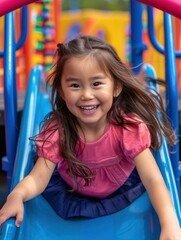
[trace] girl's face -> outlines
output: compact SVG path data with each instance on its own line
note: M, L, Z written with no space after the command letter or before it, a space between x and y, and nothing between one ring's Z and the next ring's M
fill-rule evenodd
M65 63L62 74L61 83L62 88L59 92L61 96L64 100L69 110L77 119L82 128L89 127L100 127L106 126L107 122L107 114L111 107L113 103L113 97L117 97L121 91L121 86L115 90L114 86L114 82L112 78L102 70L94 57L89 57L83 58L73 57L68 60Z

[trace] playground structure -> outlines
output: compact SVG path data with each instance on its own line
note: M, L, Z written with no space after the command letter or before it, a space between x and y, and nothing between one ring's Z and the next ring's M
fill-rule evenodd
M17 27L15 29L15 36L16 40L20 38L21 29L22 27L22 31L26 31L25 28L29 29L28 30L29 34L26 34L26 40L22 46L16 52L16 61L17 87L18 91L25 91L27 86L27 80L31 70L34 65L40 64L44 66L46 71L50 68L52 57L54 54L54 50L58 41L59 31L58 27L55 30L55 26L59 25L57 17L59 12L60 6L60 0L54 0L52 1L40 1L30 4L23 16L21 17L21 11L18 9L15 13L15 22L17 23ZM0 89L4 90L3 89L3 60L1 57L0 62ZM3 35L4 24L4 20L2 17L0 20L0 31ZM24 23L25 18L23 17L27 13L27 19ZM3 43L0 48L3 49Z
M51 1L37 1L29 5L28 10L28 34L25 42L17 52L16 50L16 61L17 87L18 91L25 91L27 86L27 80L33 66L39 64L45 66L45 71L50 69L56 43L63 41L77 35L80 32L99 36L105 38L109 43L115 47L121 58L125 62L131 65L131 41L129 13L127 12L107 12L103 11L87 10L75 12L64 12L60 13L61 3L59 0L55 0ZM143 62L152 64L157 74L158 78L164 79L164 56L153 47L149 40L147 18L145 12L143 15L143 41L147 50L143 52ZM164 41L163 28L163 16L161 10L154 9L155 32L160 44L163 45ZM181 24L178 19L174 18L175 40L175 45L179 50L179 46L181 37L180 30ZM17 40L19 38L21 30L20 26L21 20L21 11L18 9L15 13L15 21L17 24L15 35ZM177 61L178 89L181 90L181 62L179 58ZM0 90L3 90L3 58L0 58ZM0 32L3 36L4 23L3 18L0 18ZM0 49L3 49L3 40L1 43Z
M0 234L3 240L12 239L39 239L40 235L44 239L73 239L85 239L85 235L89 239L95 238L114 239L135 239L135 235L142 239L158 239L160 229L157 217L149 201L146 193L130 206L122 211L105 217L91 220L79 219L67 221L61 219L53 212L44 199L40 196L25 204L25 214L22 226L18 230L14 224L14 219L10 219L4 224ZM21 126L20 134L14 133L12 128L6 135L11 141L7 144L9 149L14 150L13 155L7 155L8 159L11 163L11 168L9 171L9 182L12 188L28 173L32 166L31 158L32 156L32 146L27 140L28 137L33 135L37 132L38 124L46 113L50 110L49 100L44 88L45 83L43 80L43 71L42 67L38 66L32 70L27 91ZM176 79L176 72L174 64L175 56L173 45L173 34L168 34L168 32L172 33L169 14L164 13L165 29L165 47L166 69L166 80L169 87L167 95L169 99L168 109L167 110L170 117L173 121L175 128L178 134L178 105L177 107L178 97ZM172 197L173 202L180 222L180 204L178 196L179 189L180 173L178 170L178 154L179 150L177 145L175 149L175 154L171 160L175 163L176 167L171 166L170 157L168 153L166 144L164 141L162 147L159 152L155 152L155 157L159 166ZM140 70L143 57L144 44L138 38L142 28L138 28L140 19L142 9L142 5L135 1L131 1L131 8L135 10L131 12L131 22L137 24L136 35L133 23L131 26L132 48L132 66L136 73ZM9 65L7 63L12 62L12 59L10 46L13 38L12 33L13 28L12 24L13 20L11 12L6 15L6 28L8 32L6 33L5 54L5 64L8 68L10 80L4 83L5 94L11 89L7 89L6 84L10 87L14 79L15 72L14 63ZM5 111L10 106L9 112L6 113L6 120L10 119L15 130L16 128L16 108L14 111L14 105L9 103L10 100L6 94L5 99ZM144 65L147 76L156 77L153 69L149 66ZM12 92L9 93L16 102L16 95L15 86L12 86ZM7 76L7 71L5 66L5 78ZM19 136L19 142L17 147L17 139ZM13 113L13 117L8 116ZM16 160L14 166L15 154ZM47 106L46 108L41 106Z

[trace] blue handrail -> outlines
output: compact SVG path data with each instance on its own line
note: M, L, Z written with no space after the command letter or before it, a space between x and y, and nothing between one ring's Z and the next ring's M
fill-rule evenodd
M22 47L26 40L26 39L28 32L28 7L26 6L22 8L21 26L21 34L19 39L15 46L15 49L18 50ZM0 57L4 57L4 51L0 51Z
M12 12L8 13L5 17L4 38L5 42L4 45L4 52L1 52L1 55L4 56L4 87L5 121L6 146L6 154L7 156L2 159L2 166L3 170L7 172L8 190L9 192L11 188L12 179L14 164L16 153L18 137L18 132L17 109L17 99L16 76L16 50L20 48L25 42L28 31L27 27L28 25L28 18L27 14L28 8L24 6L22 10L21 29L21 35L17 43L15 42L14 13Z
M162 145L160 149L156 151L153 152L153 154L161 171L163 177L166 185L170 193L175 210L180 223L181 223L181 217L180 213L181 209L180 208L179 195L177 189L175 178L173 171L173 170L170 159L170 155L168 149L167 143L165 137L163 137ZM144 65L144 70L147 76L149 76L155 78L157 77L154 69L151 65L147 64ZM158 92L159 92L159 88L156 82L150 82L152 81L148 82L149 87L156 90ZM153 92L154 94L156 93L154 92ZM161 114L160 117L161 119ZM158 160L159 158L159 162Z
M28 7L26 6L22 8L21 23L21 34L19 39L16 45L16 50L18 50L22 47L26 40L26 38L28 34Z
M163 46L161 45L156 37L154 26L154 25L153 8L149 6L147 7L148 23L148 32L150 40L153 46L159 53L164 54L165 52L165 50ZM177 51L173 50L174 53L177 58L181 57L181 52L179 51Z
M28 141L28 138L34 134L34 126L36 125L35 121L36 119L37 103L42 96L44 92L45 88L44 73L43 67L36 65L32 70L29 78L23 113L22 117L22 121L20 133L19 140L17 148L17 155L15 164L16 166L16 170L13 177L11 187L14 188L17 184L20 181L28 174L32 164L32 157L31 153L32 145L32 141ZM17 239L17 232L22 231L22 227L18 229L15 225L15 219L14 217L10 219L5 223L4 223L0 234L7 240ZM41 87L41 92L40 90ZM0 238L1 240L1 235Z
M172 26L172 16L166 13L164 13L164 26L165 32L164 30L165 50L165 76L167 85L166 92L166 110L177 136L178 136L179 132L179 125L178 104L178 91L177 82L176 65L174 49L173 27ZM170 154L171 160L172 165L178 190L180 193L180 189L179 168L179 146L177 141L177 144L172 148L173 153Z
M16 186L18 182L22 180L25 176L22 176L22 175L21 171L25 173L26 176L29 172L30 167L31 168L29 164L32 164L32 160L29 160L33 157L31 156L27 157L31 151L32 146L33 142L27 139L30 139L28 138L33 136L33 132L34 128L36 125L35 119L36 119L37 104L38 100L41 96L40 96L42 93L45 94L46 85L43 66L37 65L31 70L31 71L29 79L28 84L25 101L21 124L18 146L24 146L23 148L21 147L22 148L17 147L17 156L21 156L21 160L16 158L16 172L14 173L14 177L12 181L12 189Z
M6 151L8 164L5 166L8 166L8 169L3 169L8 172L8 183L9 191L13 172L13 167L16 153L17 141L18 137L17 110L17 102L16 79L16 68L15 45L14 22L14 17L13 12L9 13L5 16L5 43L4 70L4 93L5 115L5 122L6 144Z
M170 120L177 135L178 136L179 123L178 122L179 117L178 116L178 94L177 85L176 72L175 57L181 57L181 52L175 52L174 47L173 33L172 20L171 16L165 13L164 16L164 24L165 48L162 47L158 41L155 34L154 28L153 11L153 7L147 7L148 19L148 31L151 42L153 46L158 51L165 54L165 74L166 80L168 87L166 93L167 108L166 110ZM135 0L130 0L131 12L131 17L132 51L132 63L133 71L137 74L142 66L143 59L142 56L143 52L142 29L142 11L143 5L134 1ZM177 143L173 150L174 153L171 154L171 160L174 174L178 190L180 193L180 181L179 176L180 178L179 161L179 147Z

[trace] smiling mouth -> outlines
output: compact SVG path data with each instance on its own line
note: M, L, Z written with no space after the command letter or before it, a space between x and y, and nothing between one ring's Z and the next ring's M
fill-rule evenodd
M98 105L93 105L95 106L80 106L80 109L86 112L90 112L95 111L98 107Z

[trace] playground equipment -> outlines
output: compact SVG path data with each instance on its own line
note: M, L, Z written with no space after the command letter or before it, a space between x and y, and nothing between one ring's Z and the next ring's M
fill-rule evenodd
M44 65L47 70L50 68L55 47L57 42L61 42L80 33L85 33L98 36L106 39L109 43L115 47L121 58L124 62L131 63L131 41L129 13L127 12L110 12L91 10L81 10L77 12L68 11L66 12L61 12L61 0L48 0L46 1L36 1L28 6L28 33L25 44L16 52L17 62L17 83L18 91L25 91L27 86L27 80L32 67L38 64ZM145 44L143 47L143 57L144 62L151 63L155 69L158 77L164 80L164 56L153 47L148 36L146 13L143 16L144 27L143 34L143 41ZM155 25L154 30L158 39L160 44L163 45L164 41L163 30L163 20L161 11L154 9L154 19ZM180 41L181 36L178 21L175 20L175 36L176 46L178 46ZM0 89L3 89L3 62L0 58ZM180 60L178 58L177 62L179 78L178 79L178 83L179 91L181 88ZM0 20L0 34L3 34L3 26L2 28L3 17ZM20 17L20 11L16 10L14 15L18 17L17 24ZM21 31L16 27L15 35ZM2 50L4 46L0 46ZM147 45L147 51L144 51L145 50Z
M16 47L16 57L17 63L16 67L17 85L18 90L22 91L21 90L26 88L26 81L24 81L25 75L24 77L25 71L25 67L26 65L24 60L25 60L22 47L26 39L27 31L28 31L26 25L27 27L27 17L26 19L27 12L27 8L25 7L20 10L22 11L16 11L15 13L16 25L17 25L16 30L14 34L14 38L15 38L17 42ZM1 56L0 63L0 89L3 90L3 80L4 70L3 61L4 51L0 51L0 58ZM4 31L4 26L5 18L1 17L3 18L0 18L0 34L2 35L2 39L0 49L4 49L4 41L3 37Z
M14 14L10 13L5 16L5 24L9 27L5 29L5 38L6 40L4 46L4 52L0 52L0 55L3 56L4 55L4 100L5 107L6 131L6 142L7 158L3 158L3 168L7 171L8 175L8 185L10 186L12 174L13 174L13 168L16 152L17 143L18 137L18 132L17 109L17 101L16 78L16 66L15 59L16 59L15 55L16 49L22 46L26 38L27 33L26 28L22 28L22 33L20 37L18 42L15 44L14 24L13 19L13 15ZM24 22L26 25L26 20L24 16L27 10L25 6L22 10L22 19L25 20Z
M166 93L166 110L168 115L171 120L177 136L179 135L179 124L178 119L179 121L178 110L178 95L177 80L176 67L175 58L181 56L181 52L175 52L174 47L173 31L172 24L172 18L170 14L164 13L164 34L165 48L159 45L159 44L154 33L153 24L153 11L151 7L147 7L148 11L148 19L149 31L150 39L153 45L159 52L164 53L165 59L165 80L167 84ZM171 160L174 173L176 181L178 191L180 192L180 185L181 167L179 164L179 147L178 143L173 147L174 154L171 154ZM131 55L135 57L135 62L133 62L133 66L136 66L142 63L142 56L140 53L134 54L134 47L133 50L133 54ZM173 5L177 2L168 0L166 4L160 1L162 4L159 5L159 7L164 9L165 5L168 7L172 3L173 9L179 5ZM139 43L143 42L139 39L137 39L137 35L140 36L142 30L138 27L137 31L134 36ZM133 5L136 4L138 8L141 13L141 5L133 1L131 1ZM153 1L153 5L156 3ZM132 20L134 16L134 12L132 18ZM181 4L179 6L181 9ZM136 21L136 18L133 19ZM150 1L147 2L150 3Z
M152 207L146 192L133 203L122 211L104 217L93 219L78 219L64 220L57 216L55 212L50 207L46 201L40 196L30 201L25 203L25 211L24 220L20 228L15 228L14 219L11 219L4 223L0 233L0 238L4 240L28 240L32 239L36 240L41 238L45 240L52 239L68 240L72 238L76 240L89 239L93 238L97 240L102 238L106 240L128 239L132 240L137 236L139 240L159 239L160 228L157 217ZM47 112L51 110L48 95L45 90L42 67L38 66L32 70L27 91L20 132L18 145L16 153L16 161L14 167L14 172L12 182L12 188L29 172L32 167L32 161L33 149L31 144L26 138L37 133L39 123ZM158 165L161 171L172 198L180 223L181 223L180 205L174 176L170 162L170 159L165 141L164 140L160 151L154 153ZM166 58L171 58L171 62L166 68L170 68L167 73L167 81L173 79L173 85L167 89L177 91L175 87L175 78L171 78L171 70L174 75L174 60L173 42L171 38L166 39L166 46L165 51L172 51L166 53ZM8 63L12 63L12 50L15 51L15 47L9 42L13 42L12 31L8 32L7 50L5 55ZM145 71L148 76L156 77L153 69L149 66L145 66ZM143 50L142 45L134 45L133 52L136 56ZM10 12L7 17L7 22L6 29L10 29L9 24L12 26L12 15ZM137 64L141 59L140 55L138 59L134 58L133 66L137 66ZM10 119L14 128L16 128L14 120ZM14 72L12 66L10 70L13 75ZM11 139L11 133L6 137ZM165 22L169 22L166 15ZM171 27L167 25L167 32ZM132 30L132 37L135 38L134 33ZM135 13L140 11L134 8ZM7 94L6 99L12 96ZM140 30L137 29L137 36ZM135 49L136 46L142 49ZM171 93L168 98L172 98ZM12 82L8 84L11 86Z
M18 91L25 91L27 86L27 80L31 70L33 66L39 64L43 65L46 70L49 70L51 66L52 60L58 39L60 34L58 21L60 20L58 16L60 16L60 9L61 1L57 0L48 0L44 1L36 1L28 6L26 14L25 16L24 10L21 19L21 11L18 9L15 13L15 20L16 24L15 33L15 39L18 39L21 33L21 29L28 30L28 34L26 34L26 40L23 45L22 44L20 49L18 46L16 53L16 67L17 83L17 87ZM3 64L3 59L0 59L0 89L4 90L3 89L3 71L4 73ZM4 34L4 22L3 16L0 20L0 34ZM0 48L3 49L3 41L1 41ZM4 54L1 52L0 57ZM4 9L3 7L0 9Z

